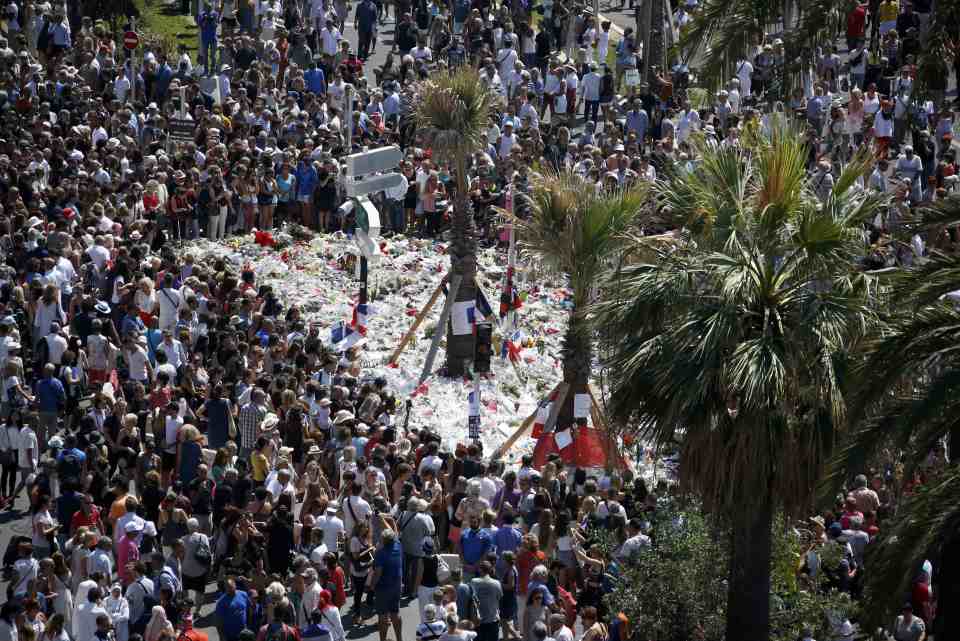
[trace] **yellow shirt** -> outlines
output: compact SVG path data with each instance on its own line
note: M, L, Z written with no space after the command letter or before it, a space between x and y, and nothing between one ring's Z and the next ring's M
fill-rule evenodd
M265 481L269 470L269 464L266 456L259 452L255 452L251 454L251 463L254 481L261 483Z
M897 20L899 13L899 4L898 0L886 0L880 4L878 14L879 12L879 18L881 22L888 22Z

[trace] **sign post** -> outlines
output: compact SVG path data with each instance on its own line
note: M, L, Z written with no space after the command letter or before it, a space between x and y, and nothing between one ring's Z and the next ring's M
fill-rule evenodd
M131 29L125 32L123 39L123 43L126 50L131 51L135 50L139 45L139 37L136 31L135 23L135 19L131 19Z
M136 17L130 17L130 30L125 32L123 40L124 47L128 54L128 67L127 72L131 86L127 96L132 96L131 102L136 102L136 83L137 79L136 62L136 50L139 45L139 37L136 31Z
M396 186L400 183L400 176L395 173L386 173L378 176L376 172L390 172L397 167L403 155L398 147L385 147L346 156L347 169L345 188L348 197L356 199L355 214L356 226L354 240L360 251L360 287L358 301L358 324L362 313L365 318L368 301L368 274L370 262L379 258L379 249L376 242L381 226L379 210L367 196ZM346 135L349 142L352 137L352 108L347 115ZM346 92L347 105L351 107L353 90L349 85Z

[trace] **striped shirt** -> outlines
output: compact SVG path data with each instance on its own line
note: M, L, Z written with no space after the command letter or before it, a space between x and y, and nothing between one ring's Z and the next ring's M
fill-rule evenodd
M241 440L240 446L243 448L253 449L259 436L260 426L267 413L267 408L252 402L248 402L240 409L238 417L238 424Z

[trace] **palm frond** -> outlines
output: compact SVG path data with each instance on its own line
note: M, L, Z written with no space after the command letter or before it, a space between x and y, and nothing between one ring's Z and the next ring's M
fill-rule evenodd
M865 562L870 569L866 574L864 602L872 605L865 611L868 616L867 627L888 625L904 601L910 600L912 584L919 574L920 564L927 558L938 560L944 545L956 545L955 537L960 525L960 468L954 467L929 487L920 487L904 501L895 517L885 525L880 538L869 545Z
M848 350L858 344L874 316L867 284L856 272L856 259L863 250L860 221L873 202L847 188L839 190L829 207L822 206L810 188L805 170L806 146L799 132L783 127L768 139L768 148L750 145L743 152L703 149L703 160L695 171L654 187L657 202L674 221L690 221L687 230L670 246L655 245L640 236L629 239L647 260L609 268L601 296L592 309L594 322L602 337L611 390L610 409L619 420L639 425L642 435L660 445L680 441L681 481L699 492L708 505L731 511L748 510L765 496L792 513L809 507L821 471L845 426L847 411L843 380L848 369ZM792 452L787 460L771 452Z
M453 160L459 157L465 157L483 145L498 98L480 79L478 70L469 67L461 67L455 70L440 72L415 86L412 117L420 135L424 136L441 159Z

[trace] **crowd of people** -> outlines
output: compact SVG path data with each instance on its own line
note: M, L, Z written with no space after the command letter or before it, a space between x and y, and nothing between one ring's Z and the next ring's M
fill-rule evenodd
M621 639L624 621L603 600L618 569L651 544L646 529L657 498L631 470L613 475L567 468L556 458L537 471L526 457L517 470L487 459L477 444L444 443L436 431L404 421L404 401L361 365L362 344L338 353L301 310L226 261L200 262L178 241L223 239L294 222L320 234L353 226L344 190L345 154L395 143L403 149L402 184L376 196L387 233L442 236L458 182L408 122L405 98L416 82L444 68L472 65L499 99L486 142L468 162L470 196L484 240L498 239L494 209L508 191L527 192L533 170L570 170L601 189L696 171L701 145L736 147L744 133L789 117L808 128L812 184L825 199L843 165L864 148L879 160L861 189L897 193L886 215L864 230L871 268L908 263L951 236L893 239L910 206L943 198L956 189L955 108L944 87L916 93L916 61L930 22L930 0L857 5L846 18L846 45L827 46L801 72L786 67L782 42L772 35L737 63L720 91L706 98L690 88L688 68L653 69L647 83L635 34L575 4L470 0L263 2L183 3L199 28L197 58L185 49L144 48L131 61L106 22L61 4L14 0L5 7L6 30L0 37L0 322L2 505L29 514L30 536L15 536L4 558L8 592L0 613L0 641L207 641L194 624L204 604L215 599L213 622L222 641L344 641L347 629L377 616L380 639L403 639L399 611L406 597L419 601L420 641ZM864 477L836 511L812 520L816 532L801 572L821 572L822 547L840 540L844 567L824 567L836 588L856 592L865 546L891 508L882 469L870 490ZM920 641L934 614L928 569L923 567L911 606L895 623L897 641ZM698 10L696 0L686 0L674 20L683 30ZM591 535L597 527L615 532L617 545L611 553ZM369 61L377 49L391 48L382 66ZM344 34L357 30L356 51Z

